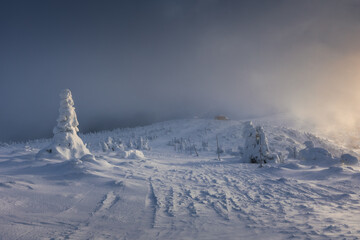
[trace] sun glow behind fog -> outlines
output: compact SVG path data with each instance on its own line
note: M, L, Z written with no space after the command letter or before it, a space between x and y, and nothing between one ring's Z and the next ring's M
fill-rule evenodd
M360 148L360 62L358 58L352 56L347 58L331 60L328 64L326 68L322 68L323 73L313 75L317 77L314 81L311 88L307 88L308 93L303 95L304 99L301 101L297 99L293 106L292 111L296 117L312 125L314 131L323 136L352 148L356 149Z

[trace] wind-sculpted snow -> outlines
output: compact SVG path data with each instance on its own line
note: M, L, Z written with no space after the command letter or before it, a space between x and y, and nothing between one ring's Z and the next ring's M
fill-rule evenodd
M269 151L284 155L284 164L266 164L260 169L257 164L245 163L241 158L244 149L243 122L194 119L165 122L143 127L89 134L80 136L96 158L90 156L66 161L59 159L35 159L37 151L48 144L46 140L0 146L0 239L358 239L360 235L360 167L356 164L349 166L343 164L340 159L342 154L350 151L314 135L289 128L263 124L264 132L267 136ZM304 141L312 141L314 148L326 149L338 161L314 160L295 159L305 147ZM121 151L139 150L135 144L141 138L149 147L141 149L144 157L131 159L121 156ZM216 155L217 148L216 135L223 151L219 162ZM292 154L293 158L286 158Z

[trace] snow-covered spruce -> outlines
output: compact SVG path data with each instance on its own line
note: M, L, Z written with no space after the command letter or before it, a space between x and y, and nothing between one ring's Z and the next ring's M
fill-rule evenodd
M93 157L90 152L85 145L82 140L77 134L78 130L79 132L78 126L79 124L77 118L75 110L71 92L69 89L61 90L60 97L60 101L59 116L57 120L58 124L53 130L54 136L51 144L47 147L39 151L36 158L48 158L70 160L68 159L81 158L86 156L87 160L91 155L92 159Z
M262 127L258 126L254 127L253 123L250 121L244 123L243 136L245 139L245 145L244 145L242 158L244 162L259 163L262 161L264 163L275 162L275 163L279 162L279 158L277 154L271 153L268 146L268 142Z

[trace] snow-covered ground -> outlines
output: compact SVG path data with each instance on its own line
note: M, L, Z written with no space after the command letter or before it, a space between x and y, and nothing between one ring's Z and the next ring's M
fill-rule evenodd
M97 160L78 160L36 159L36 153L50 144L50 140L38 140L25 143L0 145L0 239L287 239L360 239L360 169L358 164L347 166L337 159L345 152L360 157L344 147L309 133L286 127L282 122L265 119L254 120L254 123L262 125L271 151L282 156L283 163L270 163L259 169L258 164L245 163L241 158L245 140L243 134L244 121L222 121L202 119L190 119L164 122L143 127L80 135L87 147ZM316 147L328 150L334 160L315 159L299 160L299 150L306 148L303 142L311 140ZM216 136L218 137L222 161L218 161L216 151L217 147ZM124 151L134 149L131 153Z

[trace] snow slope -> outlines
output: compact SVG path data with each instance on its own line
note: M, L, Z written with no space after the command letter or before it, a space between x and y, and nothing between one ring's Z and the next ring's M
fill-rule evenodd
M243 163L241 153L245 140L242 135L244 121L221 121L202 119L190 119L164 122L142 127L80 135L87 147L95 156L96 160L74 159L67 161L52 159L35 159L37 152L49 144L51 140L38 140L25 143L0 145L0 239L360 239L360 169L358 165L347 166L337 162L310 161L287 158L290 149L303 149L305 141L312 140L315 146L328 150L335 158L344 153L350 153L358 157L354 152L311 134L259 119L253 122L262 125L267 136L270 150L284 156L284 164L268 164L261 168L256 164ZM144 153L144 157L124 158L124 151L137 148ZM144 150L137 142L140 137L147 140L150 150ZM219 162L216 155L216 135L223 153ZM104 149L104 143L109 143L109 136L118 149Z

